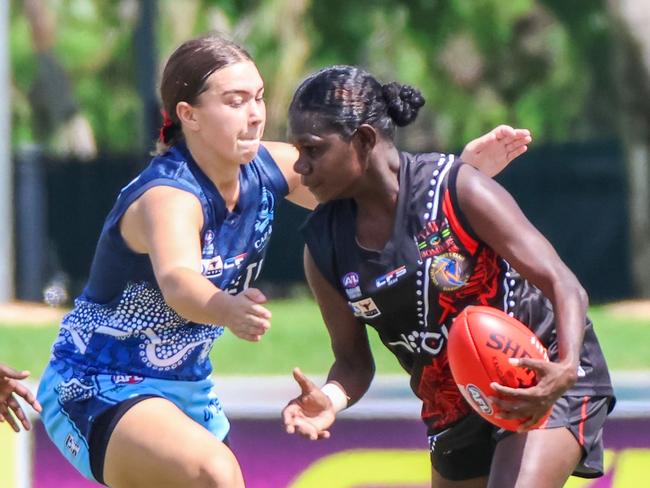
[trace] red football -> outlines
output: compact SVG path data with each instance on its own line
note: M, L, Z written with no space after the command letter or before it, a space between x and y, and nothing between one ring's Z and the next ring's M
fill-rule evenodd
M497 395L490 385L493 381L512 388L527 388L535 385L537 381L535 371L511 365L508 359L527 357L548 361L547 351L532 331L516 319L497 309L484 306L469 306L463 310L453 322L448 339L448 359L454 380L468 403L483 417L490 422L504 429L515 431L527 419L497 419L498 409L488 397ZM550 410L534 427L539 427L550 416Z

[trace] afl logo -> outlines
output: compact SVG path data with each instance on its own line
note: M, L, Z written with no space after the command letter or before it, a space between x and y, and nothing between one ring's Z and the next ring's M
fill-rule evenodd
M345 274L342 279L342 283L345 288L353 288L358 286L359 284L359 277L357 273L351 272L346 274Z
M447 252L434 257L429 269L430 278L439 289L443 291L452 291L462 287L467 281L470 274L468 261L466 257L458 253L452 252Z
M472 384L467 384L466 389L468 394L473 403L477 406L480 411L487 415L492 415L493 411L488 401L480 389L476 386Z

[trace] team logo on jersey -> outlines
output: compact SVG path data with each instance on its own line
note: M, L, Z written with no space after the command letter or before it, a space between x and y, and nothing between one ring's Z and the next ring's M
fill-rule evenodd
M452 250L456 249L452 234L447 221L445 219L440 226L434 221L428 222L424 229L419 232L416 239L421 258L428 258L439 254L451 248Z
M266 187L262 187L262 195L255 226L256 237L254 241L254 247L258 250L262 249L267 243L272 231L272 224L274 217L274 196Z
M203 254L207 256L211 256L214 252L214 243L215 233L211 230L207 230L204 235L203 240Z
M354 272L349 272L342 277L341 282L349 299L352 300L361 297L362 294L359 286L360 280L358 274Z
M360 317L368 319L374 318L382 314L381 313L372 298L366 298L356 302L348 302L348 303L352 310L355 317Z
M221 276L223 269L223 262L221 256L217 256L212 258L202 260L202 275L209 278Z
M141 383L144 379L144 377L135 375L112 375L111 380L115 385L136 384Z
M434 257L430 266L429 271L430 277L438 289L445 291L453 291L465 285L470 275L470 267L466 257L456 252L448 252Z
M376 279L375 282L376 287L379 288L383 286L390 286L396 283L400 277L404 276L407 272L405 264L402 266Z

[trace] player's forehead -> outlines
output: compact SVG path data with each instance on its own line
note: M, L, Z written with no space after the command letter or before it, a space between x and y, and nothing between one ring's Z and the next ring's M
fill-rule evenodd
M312 141L315 139L321 139L334 132L330 122L324 117L316 111L303 111L293 110L290 116L289 125L289 132L291 140L300 141Z
M232 93L249 93L256 94L264 89L264 82L255 64L249 60L243 60L228 65L216 71L210 75L206 81L208 86L208 90L218 95L222 95Z

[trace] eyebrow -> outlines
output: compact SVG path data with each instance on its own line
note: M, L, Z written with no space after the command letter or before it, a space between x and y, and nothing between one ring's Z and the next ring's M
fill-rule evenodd
M251 93L247 90L238 89L235 89L231 90L227 90L223 92L222 91L222 95L233 95L231 94L247 95ZM264 87L261 87L261 88L257 90L256 94L264 90Z

